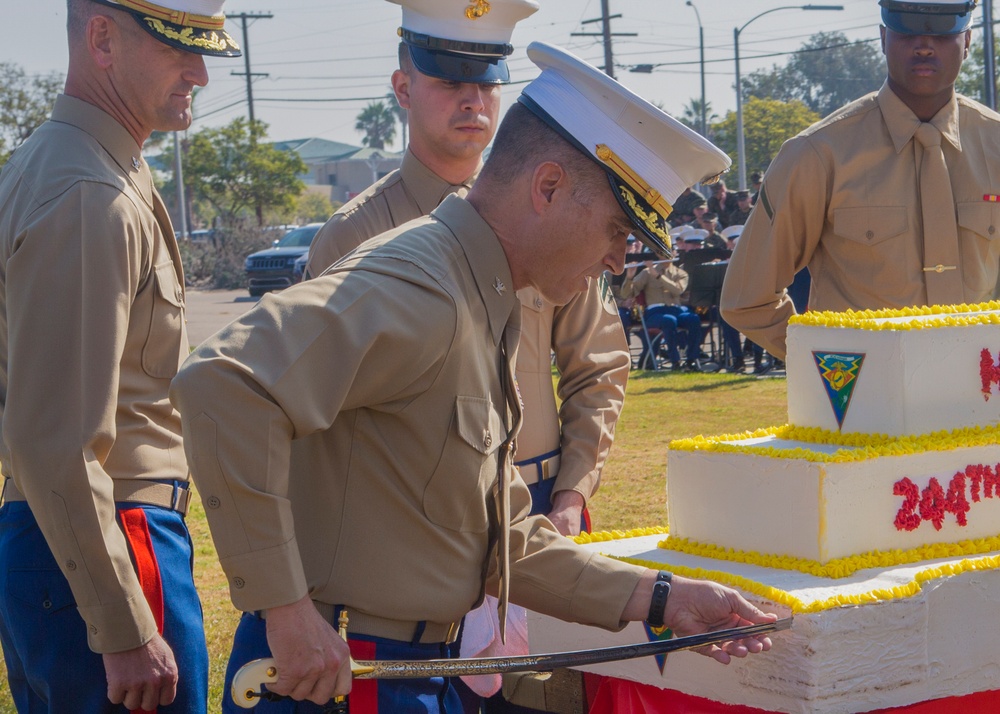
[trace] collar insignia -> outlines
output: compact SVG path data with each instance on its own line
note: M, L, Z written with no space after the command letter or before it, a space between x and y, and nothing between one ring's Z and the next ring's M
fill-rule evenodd
M495 277L495 280L493 284L493 287L500 296L504 295L507 289L504 283L500 279L499 277Z

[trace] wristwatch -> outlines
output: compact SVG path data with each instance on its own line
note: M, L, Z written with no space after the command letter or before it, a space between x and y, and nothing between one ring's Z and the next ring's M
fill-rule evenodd
M665 607L671 588L672 573L664 571L660 571L654 584L649 611L646 621L649 626L655 628L659 628L664 626L663 618Z

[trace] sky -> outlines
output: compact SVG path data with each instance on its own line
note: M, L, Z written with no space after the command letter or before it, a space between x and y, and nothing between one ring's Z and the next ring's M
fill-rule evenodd
M396 66L400 6L383 0L227 0L226 14L272 14L272 18L247 20L251 71L268 75L255 78L253 88L255 117L268 123L273 141L315 137L361 146L362 135L354 129L356 117L368 102L390 92L389 77ZM698 14L683 0L607 0L612 19L613 51L616 78L638 94L678 116L693 98L700 98L699 16L704 36L706 100L712 112L722 117L735 108L734 28L741 27L739 48L741 75L787 62L789 55L818 31L840 31L851 39L877 42L879 19L877 0L839 0L843 11L807 11L787 0L690 0ZM564 47L597 66L605 64L602 38L572 33L600 33L601 22L585 23L601 16L601 0L540 0L540 10L518 24L511 41L516 50L509 61L513 85L504 89L502 112L515 101L521 86L539 73L524 51L529 42L539 40ZM0 28L0 61L20 64L30 75L64 71L67 61L64 0L4 0L9 7ZM206 58L211 82L196 98L193 130L223 125L247 112L246 79L243 59ZM230 18L226 27L242 45L242 22ZM641 64L654 64L652 73L634 73L628 68ZM394 147L401 149L398 135Z

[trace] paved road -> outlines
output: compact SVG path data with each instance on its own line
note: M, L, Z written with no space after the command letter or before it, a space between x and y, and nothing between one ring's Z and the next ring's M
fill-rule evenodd
M234 290L205 290L188 288L186 292L187 323L190 345L196 346L250 309L259 300L248 295L246 289Z

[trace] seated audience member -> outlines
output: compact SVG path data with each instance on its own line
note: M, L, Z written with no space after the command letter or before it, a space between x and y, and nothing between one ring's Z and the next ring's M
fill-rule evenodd
M725 245L725 241L723 239L723 247L706 247L705 240L709 234L705 229L688 227L674 242L677 253L678 263L681 268L690 274L693 267L705 263L729 259L731 252Z
M674 370L696 371L702 340L701 318L682 303L681 297L688 287L689 275L674 262L649 260L643 268L627 267L621 293L625 297L643 295L645 303L643 318L646 330L659 330L661 334L661 346L666 349L667 358ZM642 348L638 363L640 368L652 368L657 357L644 330L640 335ZM683 364L678 349L678 328L686 331L686 352Z
M626 297L622 295L622 287L625 281L625 272L615 275L609 275L609 283L626 336L629 337L629 332L635 323L633 316L641 308L635 296ZM626 249L626 265L638 263L643 251L643 244L630 235Z
M672 226L678 226L689 223L695 220L696 216L695 209L698 208L704 209L706 205L706 198L700 193L689 186L674 203L674 209L669 219Z
M750 176L751 186L750 190L751 194L751 201L752 205L756 205L758 196L762 183L763 176L761 172L754 171Z
M736 210L729 214L727 221L727 226L744 225L748 218L753 207L750 192L746 190L736 191L737 206Z
M707 210L716 214L722 223L722 227L726 227L725 219L737 208L735 193L729 192L724 181L721 180L711 185L712 194L707 203Z
M703 230L706 234L703 239L703 248L726 248L726 242L719 232L721 227L718 221L718 215L712 212L707 212L698 218L694 227Z

